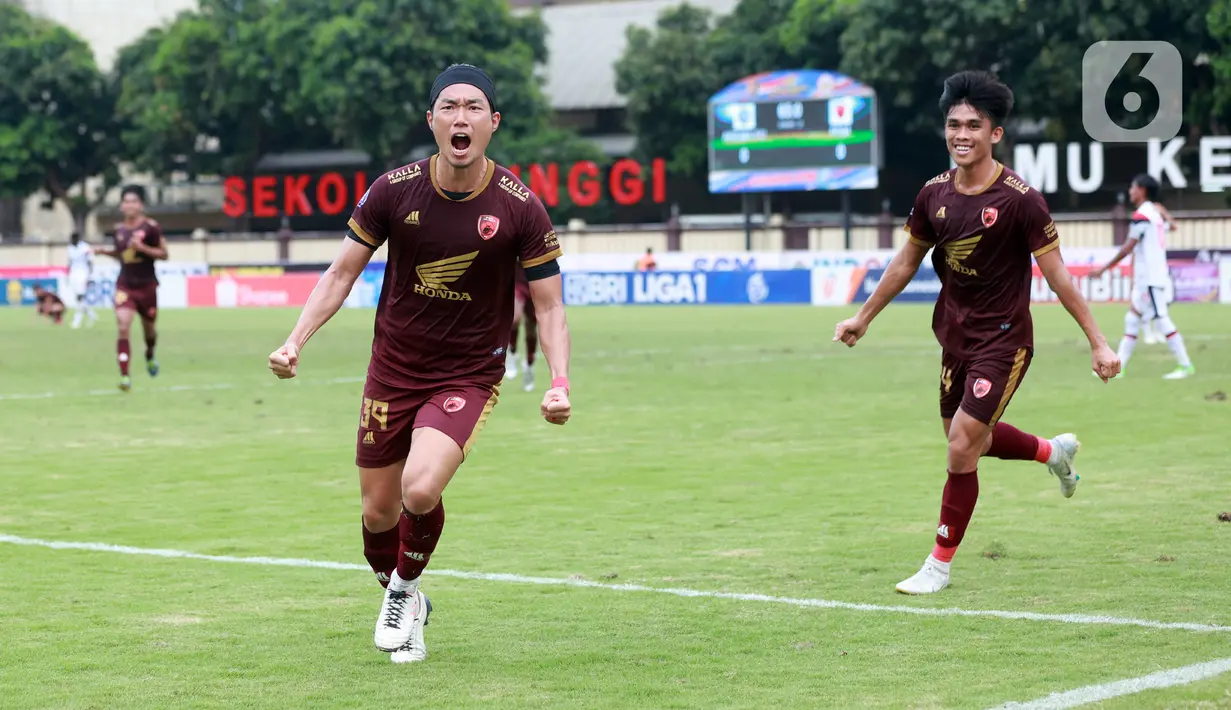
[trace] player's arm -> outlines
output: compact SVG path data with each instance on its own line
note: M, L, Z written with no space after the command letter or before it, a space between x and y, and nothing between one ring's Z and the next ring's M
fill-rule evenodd
M535 309L540 342L552 376L552 382L541 403L541 414L551 424L564 424L571 416L570 391L568 382L571 346L562 293L562 280L558 258L563 254L554 227L546 210L537 197L532 195L524 204L518 231L517 255L529 283L530 297Z
M301 350L310 338L340 309L357 279L363 272L375 251L372 247L348 235L344 240L340 252L318 281L310 295L293 330L285 343L294 347L296 351Z
M1144 232L1149 226L1149 221L1138 220L1131 223L1129 232L1124 243L1115 256L1105 265L1094 270L1091 275L1096 278L1100 277L1107 271L1115 266L1129 255L1133 251Z
M1032 189L1026 194L1022 205L1027 244L1043 275L1063 306L1078 324L1086 335L1092 352L1092 368L1105 382L1119 373L1121 364L1115 353L1110 348L1085 300L1079 291L1061 256L1057 230L1042 196Z
M165 237L161 231L161 227L151 226L148 229L154 233L148 233L144 239L132 239L130 244L134 250L156 260L166 260L168 257L168 251ZM154 237L155 241L153 245L149 244L147 241L150 237Z

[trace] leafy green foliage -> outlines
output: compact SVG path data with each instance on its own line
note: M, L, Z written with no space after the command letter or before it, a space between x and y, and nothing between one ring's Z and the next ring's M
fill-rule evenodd
M79 218L90 208L85 197L70 200L69 191L75 186L83 188L86 178L102 175L112 181L118 178L115 163L118 140L113 120L114 92L97 67L88 45L64 27L29 15L13 4L0 4L0 114L0 196L22 197L45 187L54 198L66 201Z

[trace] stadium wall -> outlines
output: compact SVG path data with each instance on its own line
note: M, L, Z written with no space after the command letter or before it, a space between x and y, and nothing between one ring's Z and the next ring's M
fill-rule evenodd
M620 305L740 305L789 304L839 306L864 302L880 283L893 250L850 251L670 252L660 255L657 270L643 273L629 269L627 253L573 254L562 257L565 302L571 306ZM160 308L302 307L320 276L324 263L295 267L279 265L208 264L204 262L169 261L157 263ZM1172 281L1169 299L1180 302L1231 302L1231 248L1227 251L1173 252L1170 262ZM1113 248L1065 247L1064 258L1083 295L1092 302L1127 302L1132 292L1131 266L1123 265L1096 279L1090 272L1115 254ZM33 304L33 286L40 285L60 292L70 304L64 267L0 266L0 304L24 307ZM344 304L351 308L372 308L377 303L384 275L384 262L377 260L369 265ZM942 284L927 260L898 300L906 302L934 303ZM87 301L106 308L113 300L118 266L106 261L97 266L87 292ZM1031 282L1031 300L1041 304L1058 300L1036 268Z
M245 238L212 238L169 241L172 261L239 264L264 264L277 263L312 264L330 261L336 253L341 234L298 234L288 242L288 259L280 262L280 244L274 235L249 235ZM618 228L557 229L564 251L569 254L626 253L630 263L648 247L660 254L669 252L673 234L665 225L636 225ZM1168 235L1169 249L1231 248L1231 218L1176 213L1177 229ZM1062 241L1068 247L1095 248L1115 245L1116 222L1111 219L1096 219L1080 215L1056 215ZM746 235L743 229L695 226L677 231L679 252L744 252ZM0 244L0 264L11 266L54 266L66 263L65 245L56 243ZM813 251L845 251L845 230L835 226L800 226L804 242L794 237L794 246ZM751 230L751 251L779 251L793 242L789 233L798 227L755 227ZM851 250L875 250L881 246L882 230L878 226L858 225L851 229ZM888 237L894 249L901 247L906 237L895 221ZM383 260L383 251L376 257Z

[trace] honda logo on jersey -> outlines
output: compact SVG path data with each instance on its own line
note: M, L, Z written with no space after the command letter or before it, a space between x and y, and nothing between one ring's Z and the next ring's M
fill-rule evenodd
M982 214L982 221L986 229L994 225L998 217L998 209L994 207L984 207Z
M478 220L478 231L481 237L485 240L490 239L496 235L500 225L500 219L491 215L481 215Z

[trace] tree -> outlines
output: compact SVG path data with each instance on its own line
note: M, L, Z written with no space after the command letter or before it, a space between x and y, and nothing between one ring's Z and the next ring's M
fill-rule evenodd
M0 4L0 91L0 196L25 197L41 188L70 208L78 229L82 230L85 216L103 198L105 187L91 195L87 189L87 179L100 175L110 185L118 180L116 161L119 146L113 118L114 92L97 68L90 47L67 28L30 15L15 5Z
M667 167L671 173L692 178L703 178L708 165L707 126L707 100L723 85L713 64L709 61L711 12L685 4L661 12L654 31L636 26L627 28L627 48L615 65L617 90L628 98L627 111L630 127L637 138L637 149L643 158L654 156L670 156Z

